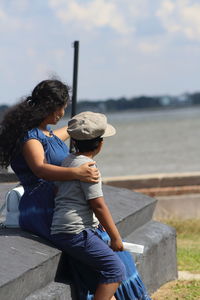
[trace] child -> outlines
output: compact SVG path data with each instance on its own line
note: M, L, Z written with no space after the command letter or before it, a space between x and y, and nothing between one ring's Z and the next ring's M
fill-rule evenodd
M94 299L84 295L79 292L78 299L111 300L109 299L128 300L150 300L135 268L135 266L129 253L123 251L123 247L122 240L103 197L101 182L95 183L88 183L77 180L58 182L58 192L55 199L55 206L51 230L52 238L55 245L70 256L72 261L76 261L76 269L83 265L81 282L85 280L89 287L94 278ZM103 144L103 138L111 136L115 134L115 128L107 123L107 119L105 115L99 113L87 112L83 112L73 117L69 122L67 130L71 138L76 150L76 154L71 154L63 161L63 166L70 167L77 167L84 163L93 161L94 156L100 152ZM110 248L107 244L110 236ZM114 295L117 289L116 299Z
M102 300L115 299L114 294L121 281L125 279L125 267L117 255L114 251L123 251L122 240L113 220L109 210L104 200L101 186L101 182L97 183L84 183L80 181L59 182L58 194L55 199L55 208L51 230L52 236L56 245L71 256L76 258L93 268L98 272L99 281L94 298L96 300ZM68 132L73 141L76 150L76 154L71 154L64 160L63 165L67 167L72 167L79 166L84 163L92 161L94 156L100 152L103 144L103 138L114 135L115 131L114 127L108 124L105 115L91 112L83 112L71 119L68 124ZM111 240L110 248L104 241L102 241L95 232L100 223L105 229L109 235Z

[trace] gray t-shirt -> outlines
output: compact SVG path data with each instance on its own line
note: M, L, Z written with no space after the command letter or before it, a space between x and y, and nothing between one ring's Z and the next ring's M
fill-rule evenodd
M86 228L96 228L99 223L92 210L90 207L88 200L99 197L103 196L102 190L102 186L101 181L97 183L88 183L77 180L73 180L71 181L57 182L58 190L55 200L55 206L52 224L51 229L51 234L65 233L74 234L78 234ZM77 156L73 154L71 154L63 161L62 166L71 167L76 167L93 160L85 156L81 155Z

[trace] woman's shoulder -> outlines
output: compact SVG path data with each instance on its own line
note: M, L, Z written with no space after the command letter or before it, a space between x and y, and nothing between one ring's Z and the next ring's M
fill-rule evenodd
M24 141L26 141L30 139L36 139L40 141L43 141L45 138L45 136L42 131L37 128L35 128L28 130L28 131L25 136L24 139Z

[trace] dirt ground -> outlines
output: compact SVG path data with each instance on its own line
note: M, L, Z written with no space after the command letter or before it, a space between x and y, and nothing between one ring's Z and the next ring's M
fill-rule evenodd
M153 294L151 296L152 300L200 300L200 280L176 280L165 284L158 290Z

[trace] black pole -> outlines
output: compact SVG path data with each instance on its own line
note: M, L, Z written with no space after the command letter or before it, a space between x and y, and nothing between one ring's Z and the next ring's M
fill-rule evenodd
M72 117L76 114L77 108L77 92L78 74L78 65L79 47L79 41L75 41L73 44L74 50L74 56L73 73L73 77L72 94L72 102L71 117ZM70 141L70 152L75 152L75 150L71 140Z
M72 117L76 114L77 104L77 92L78 74L78 65L79 47L79 41L75 41L73 44L74 48L74 57L73 74L73 80L72 97L72 106L71 117Z

